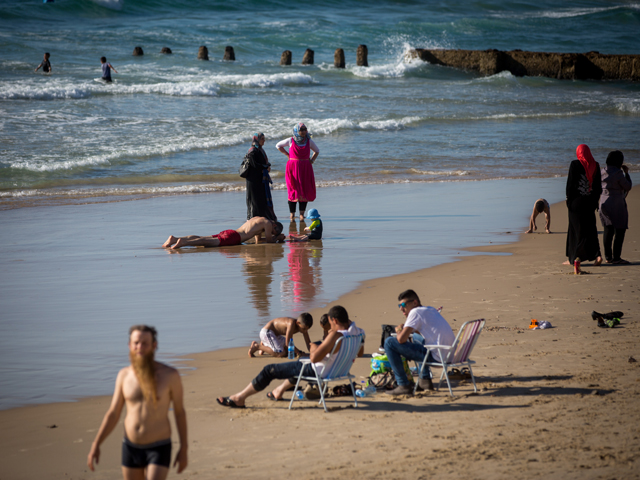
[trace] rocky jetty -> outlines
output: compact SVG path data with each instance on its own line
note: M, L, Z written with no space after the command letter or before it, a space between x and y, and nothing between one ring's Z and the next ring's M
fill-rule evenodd
M532 52L519 50L503 51L493 49L480 51L476 50L444 50L416 49L411 51L409 55L427 62L433 64L477 71L485 75L493 75L506 70L516 76L542 76L551 78L585 80L589 79L600 80L625 80L640 81L640 55L620 55L602 54L598 52L578 53L562 53Z

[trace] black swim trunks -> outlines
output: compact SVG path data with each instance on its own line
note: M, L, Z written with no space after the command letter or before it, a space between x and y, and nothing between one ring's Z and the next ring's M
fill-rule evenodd
M149 464L153 464L163 466L169 468L171 460L171 438L144 445L135 444L131 442L125 437L122 444L122 466L130 468L146 468Z

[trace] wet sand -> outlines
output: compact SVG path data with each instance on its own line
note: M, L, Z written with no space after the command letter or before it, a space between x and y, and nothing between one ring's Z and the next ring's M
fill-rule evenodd
M216 405L215 397L239 391L270 359L247 357L247 347L194 355L184 364L198 369L184 371L185 399L188 414L190 465L181 478L277 478L292 476L304 479L365 478L369 479L448 478L510 479L515 478L639 478L640 444L637 425L640 421L640 362L640 330L638 315L640 300L640 221L640 192L636 187L629 196L630 226L622 253L632 266L584 266L585 275L573 276L571 268L563 265L567 218L564 203L553 205L552 234L522 235L517 244L483 247L478 255L420 271L364 282L360 287L331 303L345 306L353 319L368 332L367 355L378 349L380 324L402 322L395 297L405 288L415 288L425 305L444 306L443 313L456 330L466 320L482 317L488 321L473 354L479 393L474 395L468 381L454 383L454 399L443 389L433 394L393 399L382 394L362 400L355 410L345 397L328 401L333 410L327 414L313 402L298 403L291 412L286 402L272 403L263 393L249 399L245 410L233 410ZM86 478L105 479L118 478L122 426L118 427L102 447L102 460L95 473L88 472L85 463L90 444L110 401L109 397L92 397L77 402L25 407L0 412L3 434L0 444L0 478ZM614 329L599 329L589 315L593 311L624 310L623 324ZM532 332L527 328L532 318L551 321L552 329ZM363 378L369 373L369 357L357 360L352 371ZM320 328L311 329L312 340L320 337ZM325 308L311 311L317 319ZM539 232L544 224L538 219Z
M525 224L533 201L542 195L551 201L562 194L562 179L545 179L423 184L375 185L320 189L319 199L314 204L324 220L324 240L316 242L171 250L160 247L169 235L210 234L243 224L247 209L243 192L167 197L128 202L31 208L0 212L0 243L4 246L0 264L0 410L35 403L67 401L110 393L117 370L127 363L121 352L129 326L135 323L153 324L159 331L159 358L172 363L176 357L249 344L272 317L296 315L325 305L369 279L414 271L466 256L465 247L515 241L514 227ZM273 196L281 214L286 204L286 192L276 191ZM302 222L284 227L302 229Z

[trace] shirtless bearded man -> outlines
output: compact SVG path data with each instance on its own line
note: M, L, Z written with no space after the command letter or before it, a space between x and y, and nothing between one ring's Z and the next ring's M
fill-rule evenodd
M255 236L255 243L274 243L278 241L284 241L284 236L282 233L283 227L281 223L270 220L264 217L253 217L236 230L225 230L216 235L210 236L201 236L193 235L182 237L178 237L170 236L162 246L168 248L177 249L186 246L193 246L212 247L238 245ZM261 237L264 232L264 241Z
M177 370L154 360L154 356L157 345L157 333L155 328L144 325L137 325L130 328L129 345L131 365L122 369L118 374L114 393L110 407L105 416L89 453L87 463L90 469L94 471L94 461L98 464L100 455L100 445L113 430L119 421L123 407L126 403L125 434L122 446L122 470L125 480L164 480L168 475L171 459L171 430L168 415L169 406L172 402L180 441L180 448L175 458L174 466L178 465L178 474L187 467L187 428L186 415L183 404L183 391L180 377Z

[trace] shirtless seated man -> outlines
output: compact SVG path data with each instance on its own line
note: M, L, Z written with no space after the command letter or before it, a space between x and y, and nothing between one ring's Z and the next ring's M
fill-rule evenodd
M162 246L168 248L177 249L186 246L192 246L213 247L239 245L253 237L255 238L255 243L275 243L280 241L284 241L285 237L282 233L283 227L281 223L270 220L264 217L253 217L236 230L225 230L216 235L210 236L201 236L193 235L182 237L178 237L170 236ZM264 232L264 239L261 237Z
M177 370L154 360L154 355L157 348L156 329L145 325L136 325L130 328L129 345L131 365L124 368L118 374L114 393L111 404L104 418L88 455L87 464L92 472L100 457L100 446L118 424L124 406L126 405L126 414L124 422L124 439L122 445L122 471L124 479L155 480L162 480L167 478L171 461L171 428L168 416L169 409L172 405L180 441L180 448L175 458L174 466L178 464L178 474L187 467L187 426L186 415L183 403L183 393L181 379Z

